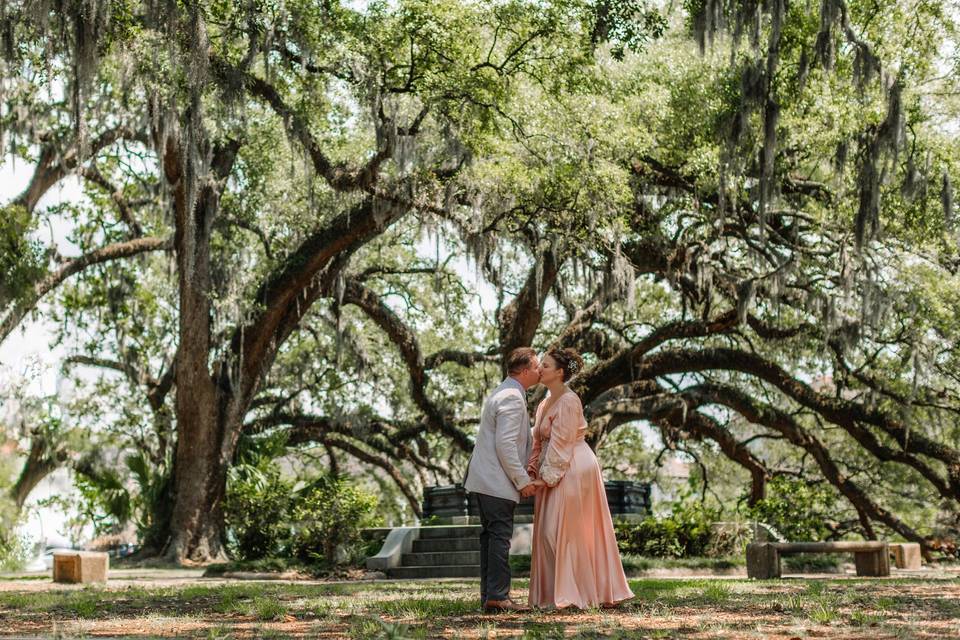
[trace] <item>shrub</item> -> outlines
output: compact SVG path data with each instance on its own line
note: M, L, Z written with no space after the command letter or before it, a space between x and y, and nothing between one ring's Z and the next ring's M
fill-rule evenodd
M12 499L6 495L7 487L1 482L6 478L0 477L0 520L0 571L17 571L22 570L30 558L33 548L27 536L17 530L22 523L23 515ZM6 468L0 465L0 473L5 474ZM0 462L0 463L9 462L9 460Z
M366 492L341 477L323 476L298 494L292 514L297 526L292 541L292 551L298 557L306 561L323 561L328 567L338 564L338 549L342 549L351 560L360 554L363 544L360 535L361 528L380 525L380 518L375 515L378 504L378 496Z
M748 510L749 518L772 525L789 541L821 541L831 536L832 532L828 525L837 511L837 495L828 485L812 485L798 479L780 476L773 479L768 485L768 496Z
M711 541L711 523L716 519L717 513L697 503L687 504L674 503L673 511L669 516L659 519L651 515L636 523L620 522L615 525L618 543L621 553L657 557L682 557L701 556L705 554Z
M280 477L279 471L274 466L263 469L244 465L240 465L231 469L225 503L225 518L229 534L230 551L240 560L254 560L282 554L289 545L291 535L290 518L292 485Z
M17 532L12 528L2 528L0 531L0 571L20 571L25 567L30 557L32 550L32 546L27 536Z

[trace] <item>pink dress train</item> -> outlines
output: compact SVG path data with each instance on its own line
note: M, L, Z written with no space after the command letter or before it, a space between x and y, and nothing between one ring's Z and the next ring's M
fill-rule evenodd
M621 602L634 596L628 585L622 566L598 461L584 438L587 427L579 397L568 389L554 404L547 415L542 415L546 400L537 409L534 431L534 446L526 468L532 477L543 479L548 486L536 493L529 595L529 603L534 606L563 608L569 606L584 608Z

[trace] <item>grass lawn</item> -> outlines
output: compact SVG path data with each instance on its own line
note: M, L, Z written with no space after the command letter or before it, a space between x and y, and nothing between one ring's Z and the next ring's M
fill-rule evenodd
M723 579L639 579L630 581L637 598L617 611L551 611L517 615L483 615L479 610L476 581L400 581L302 584L269 582L217 584L199 582L193 586L136 586L70 589L18 589L18 584L6 583L0 591L0 636L76 638L80 637L311 638L716 638L862 638L867 639L960 637L960 584L955 580L891 579L887 580L805 579L759 582ZM515 596L526 598L526 580L514 580Z

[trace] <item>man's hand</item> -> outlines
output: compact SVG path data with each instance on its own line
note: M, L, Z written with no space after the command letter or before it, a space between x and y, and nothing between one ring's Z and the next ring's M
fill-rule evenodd
M527 497L534 494L541 489L546 486L546 482L541 479L536 479L529 484L523 487L520 491L522 497Z

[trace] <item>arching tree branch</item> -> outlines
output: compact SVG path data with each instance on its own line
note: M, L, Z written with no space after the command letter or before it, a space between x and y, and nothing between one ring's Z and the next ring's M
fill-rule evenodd
M824 477L845 496L858 512L862 512L870 519L882 522L907 539L921 543L926 550L928 545L922 536L898 518L872 500L863 489L840 469L824 444L805 429L791 416L773 407L756 401L735 387L713 383L706 383L683 389L682 394L694 408L709 404L723 405L732 409L753 423L762 425L783 434L793 444L810 453L818 465Z
M452 417L441 411L426 394L429 380L424 361L416 335L374 291L355 279L346 277L342 301L357 306L381 328L398 348L405 364L410 378L410 393L415 403L423 413L427 422L433 431L446 434L464 451L472 451L472 442L464 433L452 425Z
M66 261L34 285L34 289L28 297L17 301L0 322L0 342L6 339L16 326L20 324L26 315L32 311L43 297L70 277L81 272L90 266L121 259L148 252L172 249L172 243L170 239L151 237L144 237L111 244Z

